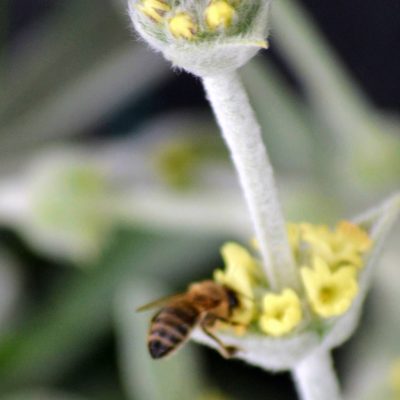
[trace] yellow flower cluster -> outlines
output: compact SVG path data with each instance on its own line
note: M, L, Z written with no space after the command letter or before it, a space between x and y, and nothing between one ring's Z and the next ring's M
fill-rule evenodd
M261 331L271 336L278 337L289 333L296 329L304 319L304 312L308 304L314 314L314 318L329 318L341 315L349 309L358 291L357 275L363 266L363 256L372 247L372 242L367 233L358 226L347 221L339 222L333 231L326 226L306 224L289 224L288 231L290 244L297 263L300 269L300 273L305 291L305 298L301 299L295 291L289 288L284 289L281 293L273 293L269 291L268 284L263 276L259 261L245 248L235 243L227 243L222 248L222 254L225 265L225 270L216 270L214 276L216 281L234 290L238 295L240 306L236 311L233 319L246 327L255 321Z
M301 275L308 299L314 312L319 316L326 318L338 316L346 312L349 308L358 291L357 275L359 270L363 268L363 255L372 247L372 242L367 233L358 226L347 221L340 221L333 231L326 226L322 225L300 224L296 225L290 224L288 229L290 242L297 262L301 267Z
M356 225L348 221L342 221L337 224L335 230L330 230L326 225L314 225L306 223L296 224L289 224L288 229L290 243L296 260L299 264L315 257L319 257L323 259L333 271L344 265L351 265L357 268L362 268L363 264L362 255L371 248L372 242L366 232Z
M208 30L212 32L218 30L225 29L232 25L236 13L234 6L235 2L227 0L212 0L204 11L204 22ZM179 11L168 16L167 21L167 25L169 30L174 37L187 40L194 40L201 24L196 23L195 17L187 12ZM166 15L171 9L170 5L164 0L142 0L138 7L140 11L155 22L161 24L164 20Z
M302 319L302 311L299 297L292 289L286 289L280 294L266 293L262 300L262 312L257 311L258 296L258 289L265 293L268 286L262 272L260 264L255 257L252 256L248 250L238 244L230 242L224 245L221 250L225 266L225 270L216 270L214 274L214 280L221 284L233 289L237 294L239 299L240 305L232 317L235 322L245 326L257 320L261 330L266 333L273 336L280 336L290 332L299 324Z

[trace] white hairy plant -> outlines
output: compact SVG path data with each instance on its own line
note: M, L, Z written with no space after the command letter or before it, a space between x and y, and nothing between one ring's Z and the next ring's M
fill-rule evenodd
M356 328L365 296L370 285L377 254L400 209L400 195L396 195L377 208L353 221L338 224L336 231L330 231L327 227L305 224L293 227L295 234L289 234L278 197L272 168L261 135L261 130L236 71L262 48L267 48L269 0L129 0L129 12L136 30L156 50L161 52L174 66L200 76L234 164L253 224L260 261L255 260L247 251L231 243L222 249L227 272L217 271L215 279L233 287L257 301L262 300L263 307L255 327L254 309L244 323L248 328L241 337L229 330L219 335L225 344L235 346L238 350L234 356L252 364L271 371L288 370L292 372L300 397L304 400L341 400L339 385L332 365L331 350L348 339ZM217 348L215 342L198 330L194 335L194 339ZM252 274L264 277L252 280ZM257 279L264 284L253 284ZM253 292L262 292L262 298ZM245 312L238 317L245 319ZM261 271L256 271L258 263Z

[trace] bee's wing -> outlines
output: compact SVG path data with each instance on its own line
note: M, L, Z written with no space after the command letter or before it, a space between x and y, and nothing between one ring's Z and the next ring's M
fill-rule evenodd
M160 307L169 303L182 299L185 295L185 293L179 293L181 294L177 294L164 297L143 305L136 309L136 312L140 312L149 310L155 308Z

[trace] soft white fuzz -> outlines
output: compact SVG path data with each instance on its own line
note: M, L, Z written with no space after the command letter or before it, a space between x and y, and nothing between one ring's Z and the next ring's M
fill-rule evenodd
M332 360L329 352L319 351L319 350L312 353L305 359L297 365L293 372L293 376L299 393L302 400L338 400L342 399L337 379L336 379L332 363Z
M276 189L271 165L262 140L261 131L244 89L236 73L226 73L226 74L203 78L203 82L209 99L221 129L225 141L230 151L247 203L255 230L258 243L263 259L263 263L271 288L278 290L286 287L299 288L299 282L298 273L287 241L286 227Z

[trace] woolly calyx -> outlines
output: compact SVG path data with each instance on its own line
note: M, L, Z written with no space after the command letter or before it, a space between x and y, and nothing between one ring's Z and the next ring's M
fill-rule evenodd
M129 13L134 26L141 36L156 50L161 52L175 67L182 68L196 75L207 76L233 71L243 65L256 54L259 49L267 47L268 19L270 0L249 0L243 1L221 0L154 0L128 0Z

